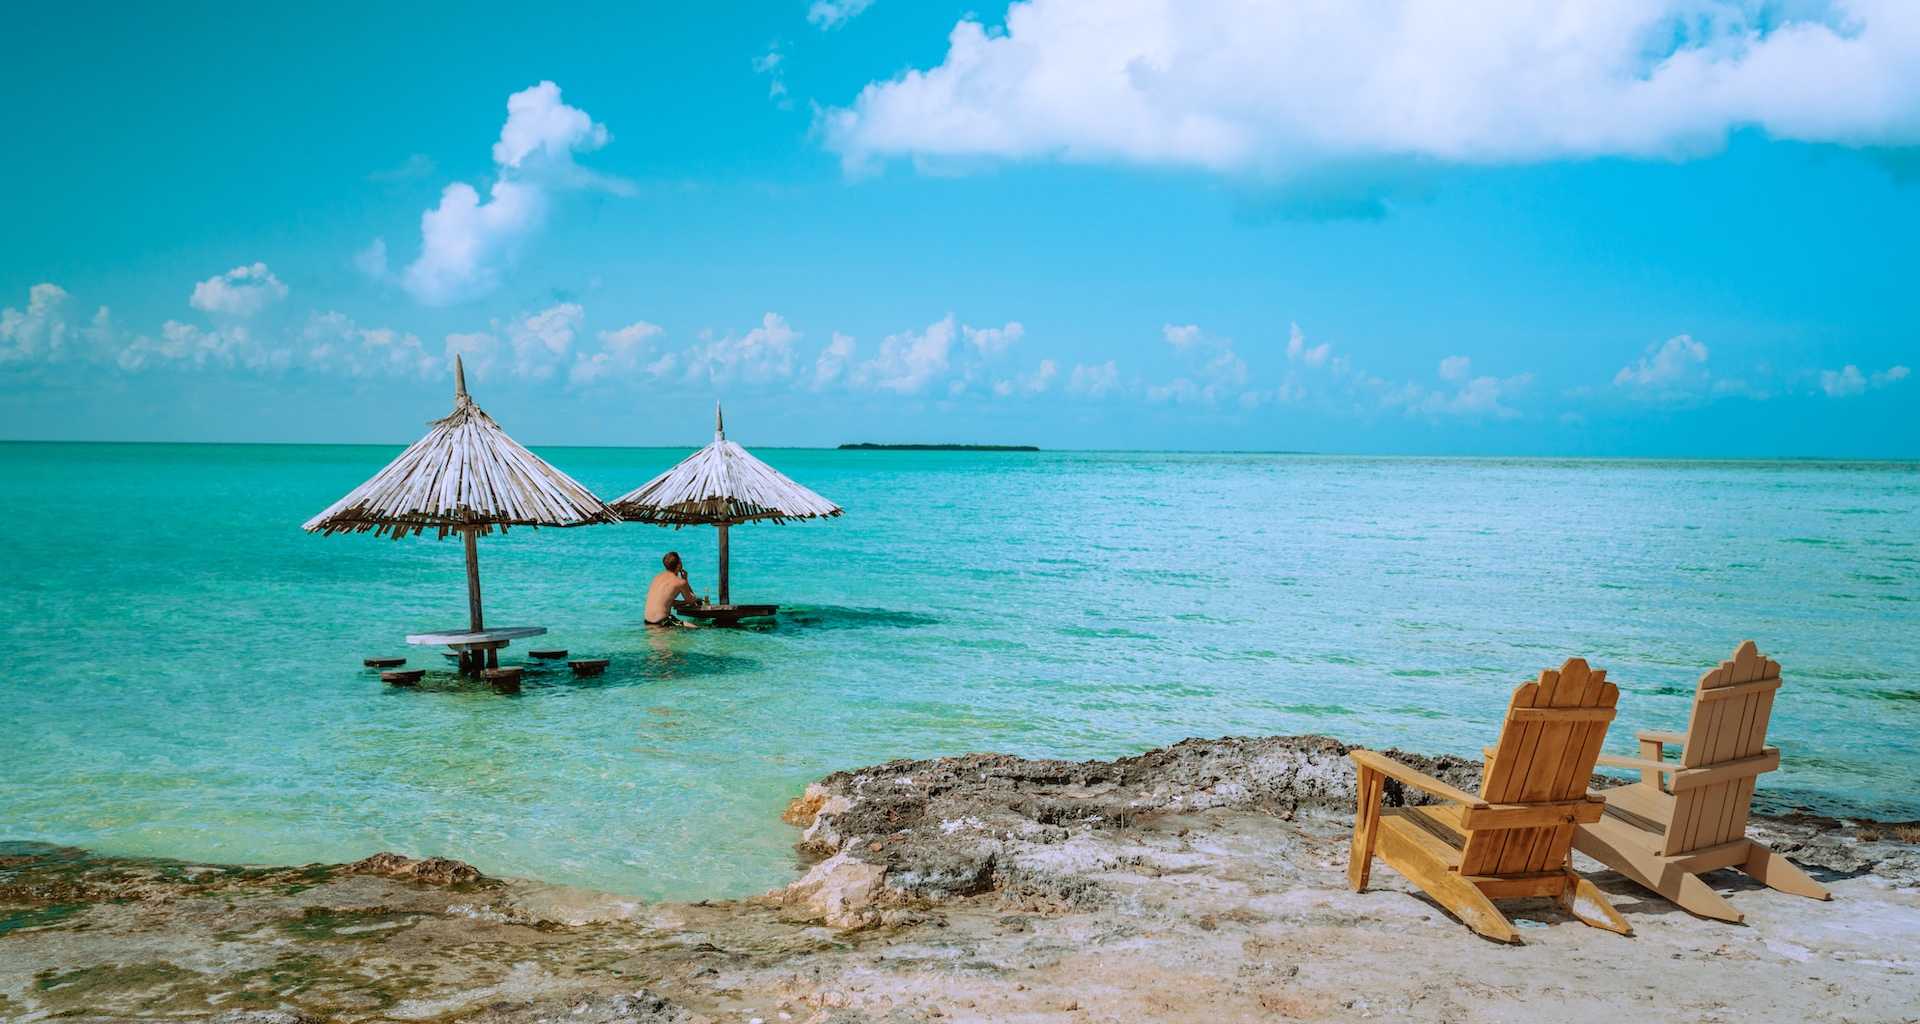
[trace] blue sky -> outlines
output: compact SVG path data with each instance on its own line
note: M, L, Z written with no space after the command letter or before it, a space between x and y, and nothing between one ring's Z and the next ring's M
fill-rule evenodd
M1642 0L1614 5L1263 5L1045 0L1026 5L791 0L718 11L623 5L558 14L521 5L331 13L201 5L97 17L76 9L14 11L0 47L9 130L0 164L0 438L405 442L449 404L449 353L465 352L476 398L527 444L692 444L703 440L712 401L725 400L733 436L752 445L961 440L1087 447L1608 455L1920 456L1917 236L1920 202L1920 16L1910 4Z

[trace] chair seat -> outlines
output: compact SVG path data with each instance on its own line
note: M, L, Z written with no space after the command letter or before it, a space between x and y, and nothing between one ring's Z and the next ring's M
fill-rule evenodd
M1451 803L1416 807L1383 808L1381 812L1380 828L1392 831L1407 843L1422 850L1452 870L1458 869L1464 844L1464 830L1460 825L1461 808Z

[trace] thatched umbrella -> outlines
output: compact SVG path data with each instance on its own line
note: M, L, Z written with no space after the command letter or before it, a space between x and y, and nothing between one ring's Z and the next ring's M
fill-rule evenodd
M622 520L675 526L709 524L718 528L718 567L719 605L730 605L728 531L732 525L757 521L781 522L840 516L843 509L785 476L725 437L723 414L716 403L715 440L670 469L611 503Z
M464 540L471 630L478 634L484 627L477 562L476 537L512 526L559 527L618 522L618 515L584 487L513 440L468 396L461 359L455 358L456 391L453 412L431 423L431 430L370 479L302 526L306 531L324 534L370 531L397 539L433 529L441 539L458 532Z

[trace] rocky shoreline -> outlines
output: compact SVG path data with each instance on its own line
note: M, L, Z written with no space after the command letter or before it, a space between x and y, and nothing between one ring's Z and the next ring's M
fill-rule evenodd
M1755 820L1755 834L1829 883L1837 900L1819 904L1724 879L1748 926L1698 921L1604 871L1593 875L1635 926L1632 939L1586 929L1545 902L1512 904L1527 944L1510 948L1479 940L1383 868L1367 894L1347 892L1343 878L1355 783L1345 745L1323 736L1192 740L1118 761L1064 762L988 754L886 764L824 777L793 802L785 818L800 830L801 876L787 887L750 900L653 903L482 875L461 862L381 854L350 865L256 868L91 857L82 850L0 844L0 1020L307 1022L331 1021L630 1022L1188 1021L1365 1018L1442 1021L1536 1019L1546 999L1559 1020L1680 1019L1909 1020L1920 1005L1920 833L1912 824L1852 823L1803 816ZM1477 785L1478 765L1458 759L1397 755L1463 788ZM1409 797L1389 782L1388 801Z

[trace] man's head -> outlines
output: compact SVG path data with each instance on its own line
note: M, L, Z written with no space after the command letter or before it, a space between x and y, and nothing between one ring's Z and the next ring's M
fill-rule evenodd
M675 551L669 551L663 555L663 564L665 569L670 572L679 572L681 568L681 556Z

